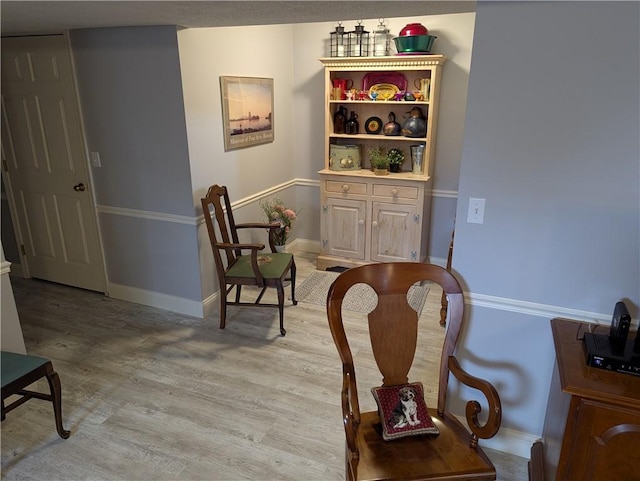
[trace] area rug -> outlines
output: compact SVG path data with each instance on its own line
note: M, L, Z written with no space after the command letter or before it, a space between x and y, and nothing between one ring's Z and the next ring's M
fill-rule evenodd
M318 305L326 305L326 300L329 289L332 283L340 274L339 272L321 271L315 271L304 280L300 286L296 288L296 297L298 301ZM371 287L365 284L355 284L347 293L343 301L343 309L365 313L371 312L377 306L377 296ZM429 290L428 283L422 286L418 285L413 286L409 289L407 297L410 305L420 315L426 301Z

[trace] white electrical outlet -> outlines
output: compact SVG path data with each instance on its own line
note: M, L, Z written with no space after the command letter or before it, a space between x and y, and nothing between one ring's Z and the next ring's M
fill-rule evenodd
M475 198L470 198L469 203L467 221L469 223L474 223L481 224L483 223L485 204L485 199Z
M101 162L99 152L90 152L91 162L94 168L95 167L101 167Z

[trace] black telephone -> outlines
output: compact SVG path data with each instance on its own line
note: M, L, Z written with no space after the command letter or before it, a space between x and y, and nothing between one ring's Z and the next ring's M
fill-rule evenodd
M631 318L625 303L622 300L616 303L611 324L609 337L612 342L618 343L622 343L626 342L631 322Z

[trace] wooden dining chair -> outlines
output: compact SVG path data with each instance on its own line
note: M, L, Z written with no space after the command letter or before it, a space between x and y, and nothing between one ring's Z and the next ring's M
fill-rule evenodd
M275 307L279 309L280 332L283 337L286 333L284 326L284 283L288 280L291 284L291 302L296 305L295 293L296 267L293 254L276 252L273 234L280 224L256 223L235 224L228 192L225 186L214 185L209 188L205 197L201 199L202 208L213 253L220 290L220 328L225 329L228 305L244 306ZM265 245L257 243L240 243L238 233L242 229L266 229L269 233L269 244L272 252L263 252ZM253 303L241 301L241 286L256 286L262 289ZM260 302L267 288L275 288L277 292L278 304ZM227 295L236 287L235 300L230 302ZM211 217L215 215L216 225Z
M341 397L344 427L346 436L346 480L496 480L496 468L478 445L479 438L492 438L497 432L501 422L501 403L498 393L489 382L470 375L461 366L455 356L456 343L463 324L464 305L461 287L453 275L441 266L418 263L382 263L361 266L347 270L334 281L327 296L327 312L330 329L342 363L343 377ZM373 412L361 412L354 359L342 320L342 303L346 293L354 284L368 284L378 296L378 305L366 316L373 357L382 375L382 386L370 386L379 409ZM418 321L418 314L407 302L407 292L413 284L426 281L437 283L447 293L449 305L449 319L440 358L439 375L434 379L409 380L408 375L417 351L418 330L426 328L426 320ZM477 401L469 401L466 406L466 426L447 410L447 390L451 373L463 384L482 392L488 404L487 423L481 424L478 419L481 408ZM437 405L435 409L425 406L423 384L437 390ZM368 369L373 364L363 357L363 347L358 345L358 361ZM419 355L424 356L425 352L420 350Z
M61 400L62 393L60 379L50 360L45 358L25 354L1 351L0 365L1 369L1 395L2 399L1 418L3 422L6 418L6 414L29 400L34 398L44 400L52 403L56 429L60 437L67 439L70 435L70 431L64 429L62 421ZM50 392L46 393L36 391L26 388L42 378L46 378ZM5 400L12 399L14 400L5 406Z

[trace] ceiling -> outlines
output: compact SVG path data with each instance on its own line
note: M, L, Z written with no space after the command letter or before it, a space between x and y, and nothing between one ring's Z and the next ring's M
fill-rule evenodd
M475 11L476 1L437 1L433 0L411 1L382 0L376 1L347 1L343 0L323 1L247 1L243 0L229 1L86 1L78 0L70 1L2 0L0 4L0 26L2 35L53 33L67 29L130 26L177 25L189 28L322 22L331 22L343 20L402 17L471 12Z

